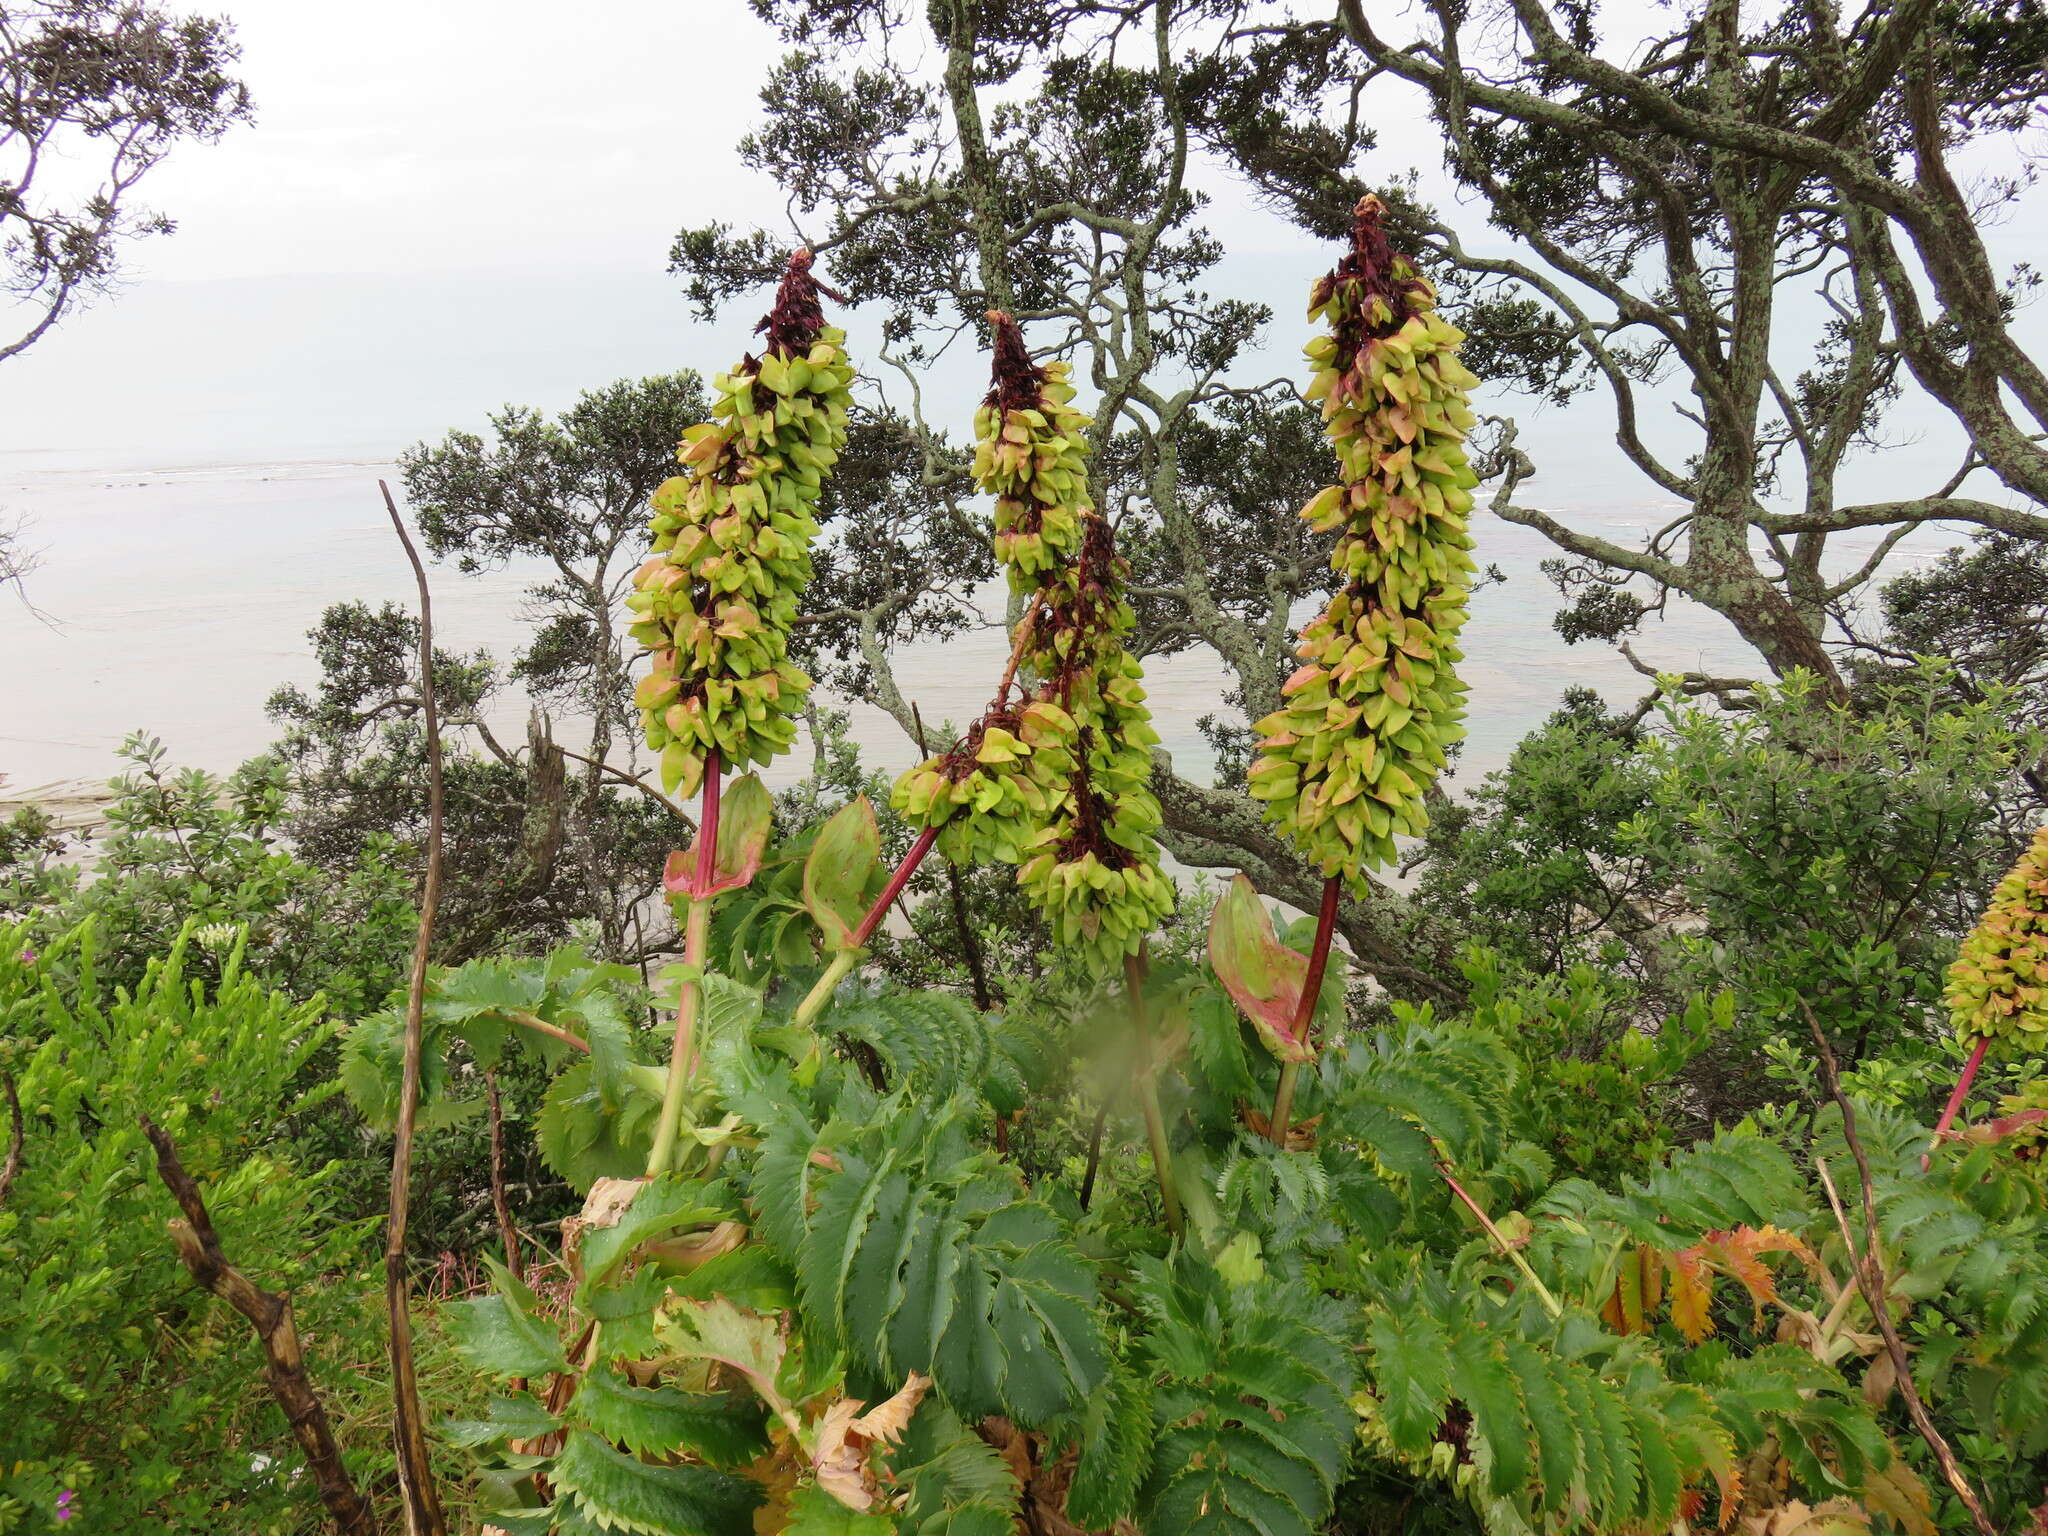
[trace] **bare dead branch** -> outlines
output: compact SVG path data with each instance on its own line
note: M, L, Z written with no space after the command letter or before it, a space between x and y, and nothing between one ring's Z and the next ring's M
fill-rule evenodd
M10 1115L11 1127L8 1150L4 1164L0 1169L0 1204L4 1202L23 1165L25 1138L25 1122L16 1084L11 1074L0 1072L0 1093L4 1093Z
M431 597L425 569L386 483L378 481L389 517L414 571L421 606L419 646L424 727L427 741L429 820L425 875L406 1011L402 1081L391 1172L385 1256L385 1289L393 1380L394 1421L393 1432L399 1482L410 1536L444 1536L446 1525L433 1477L421 1414L409 1308L406 1244L412 1154L420 1095L424 997L434 922L440 893L444 810L443 761L433 673Z
M304 1454L324 1505L341 1536L374 1536L379 1527L368 1500L357 1489L341 1456L324 1405L311 1384L288 1296L262 1290L228 1262L197 1185L181 1163L171 1137L144 1114L139 1122L155 1149L158 1174L184 1214L167 1225L180 1259L197 1285L228 1303L251 1323L265 1357L265 1379Z

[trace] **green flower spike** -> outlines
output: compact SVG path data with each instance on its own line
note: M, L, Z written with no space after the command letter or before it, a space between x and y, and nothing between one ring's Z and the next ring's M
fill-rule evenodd
M2040 1054L2048 1044L2048 825L2037 830L2027 850L1995 888L1982 919L1968 935L1948 973L1946 999L1956 1033L1966 1039L1988 1039L2003 1055Z
M1362 893L1364 870L1396 861L1395 834L1418 835L1426 827L1424 792L1445 765L1445 748L1462 737L1464 687L1454 672L1472 570L1466 522L1475 481L1461 444L1473 421L1465 393L1477 381L1454 356L1463 334L1434 313L1434 291L1407 259L1392 252L1381 225L1385 206L1368 195L1357 207L1350 253L1315 288L1309 313L1332 327L1305 350L1315 372L1305 397L1320 401L1343 481L1316 494L1301 513L1317 530L1340 532L1330 562L1346 583L1300 637L1301 666L1283 685L1287 704L1254 727L1262 738L1248 787L1326 877L1343 878Z
M629 633L652 653L652 667L635 692L649 748L660 754L663 785L671 793L694 794L713 750L728 771L768 762L792 742L811 680L787 659L789 633L809 577L819 492L844 447L852 374L841 329L825 325L808 250L791 256L774 307L758 328L767 337L762 355L717 378L713 420L688 429L677 453L684 473L665 481L652 498L653 557L639 569L627 606L635 617Z
M1014 591L1031 599L1014 635L1012 667L1030 680L1025 698L1012 702L1008 675L991 707L959 743L915 768L896 785L892 804L920 826L942 826L939 847L955 863L994 858L1020 865L1019 882L1050 919L1056 944L1101 971L1136 953L1145 935L1174 907L1174 888L1160 868L1154 834L1163 819L1150 785L1152 730L1139 665L1121 643L1136 621L1123 593L1128 567L1116 554L1110 526L1088 506L1087 419L1072 407L1065 363L1033 364L1017 326L1008 316L994 313L994 387L977 415L976 479L995 496L995 547Z

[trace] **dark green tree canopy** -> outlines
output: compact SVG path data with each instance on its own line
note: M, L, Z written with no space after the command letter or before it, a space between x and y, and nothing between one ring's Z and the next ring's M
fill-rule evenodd
M0 288L25 308L25 330L0 339L0 361L26 350L85 297L104 288L117 276L121 242L174 230L170 217L136 205L138 184L182 141L209 142L252 115L248 90L232 74L240 56L229 23L116 0L7 0L0 8L0 271ZM66 161L90 165L89 191Z

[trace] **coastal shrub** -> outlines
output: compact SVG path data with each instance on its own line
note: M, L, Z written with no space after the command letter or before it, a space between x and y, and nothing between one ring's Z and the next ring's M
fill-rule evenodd
M373 1358L378 1350L360 1302L364 1229L333 1218L335 1167L304 1164L285 1132L291 1116L337 1112L335 1084L298 1087L331 1030L318 996L302 1002L250 971L243 942L209 955L188 923L128 987L104 979L92 922L49 940L25 923L0 928L0 1064L19 1106L20 1168L0 1203L0 1524L0 1531L294 1531L312 1506L287 1427L262 1386L260 1353L243 1319L193 1286L164 1229L177 1209L159 1181L138 1117L146 1113L169 1133L205 1194L229 1255L266 1288L291 1293L303 1332L330 1358ZM384 1454L373 1440L352 1442L366 1470Z

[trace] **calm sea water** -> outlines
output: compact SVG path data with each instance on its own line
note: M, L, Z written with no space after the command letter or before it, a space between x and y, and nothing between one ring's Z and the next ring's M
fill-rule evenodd
M262 749L273 735L262 704L277 684L315 679L305 635L332 602L412 600L412 582L375 488L400 445L470 426L506 400L559 411L584 387L733 357L749 338L744 320L697 324L660 273L547 272L139 284L0 368L0 520L26 519L44 560L30 590L40 614L0 597L0 769L14 793L56 781L104 781L123 734L141 728L162 737L176 761L224 771ZM1565 647L1549 626L1557 597L1537 567L1552 548L1537 535L1481 514L1474 527L1480 561L1500 565L1509 579L1478 594L1466 638L1471 737L1460 780L1492 769L1572 684L1592 685L1616 703L1639 698L1644 680L1604 646ZM1543 471L1525 494L1576 527L1632 544L1676 512L1617 458L1604 403L1523 414L1523 439ZM991 691L1005 648L994 628L941 647L912 647L899 658L901 684L930 722L969 719ZM522 641L524 572L514 569L471 579L445 568L435 574L438 638L447 647L509 654ZM1194 722L1217 707L1224 677L1214 658L1197 652L1154 665L1150 687L1162 734L1181 771L1205 776L1209 759ZM1273 299L1281 316L1266 352L1247 366L1287 372L1304 330L1295 301L1320 256L1308 251L1226 262L1224 289ZM1721 620L1676 602L1640 648L1659 667L1744 673L1755 663ZM1945 475L1939 422L1861 468L1874 490ZM980 394L980 362L963 348L941 360L925 399L942 411ZM879 766L907 766L914 752L892 721L856 708L855 731ZM1845 566L1871 547L1871 535L1846 535L1832 554ZM500 712L517 735L526 707L509 698ZM857 322L855 348L875 349Z
M413 601L412 579L386 518L376 484L392 467L371 461L320 460L110 471L81 468L0 472L0 505L30 513L43 562L30 587L39 616L12 600L0 605L6 708L0 718L0 767L14 791L55 781L104 779L122 735L137 728L162 737L176 762L223 770L262 750L273 734L262 704L278 684L316 679L305 635L329 603ZM1476 528L1481 561L1499 564L1509 579L1478 594L1466 639L1472 711L1464 777L1495 766L1571 684L1591 685L1618 702L1640 696L1642 680L1605 647L1565 647L1549 627L1554 595L1536 565L1550 549L1536 534L1484 517ZM1000 630L992 628L951 643L908 647L899 659L900 684L931 722L968 719L992 689L1006 650ZM525 572L516 567L474 578L445 567L433 572L439 643L506 656L523 641ZM1165 742L1182 771L1207 774L1208 755L1194 722L1218 707L1225 673L1214 657L1199 652L1163 660L1148 669L1152 700ZM1742 665L1742 649L1712 616L1683 611L1660 627L1648 649L1665 665L1725 670ZM912 761L912 747L880 712L856 707L855 731L876 762L894 768ZM1665 507L1594 510L1579 523L1623 539L1669 517ZM523 701L507 697L499 713L514 730L526 714Z

